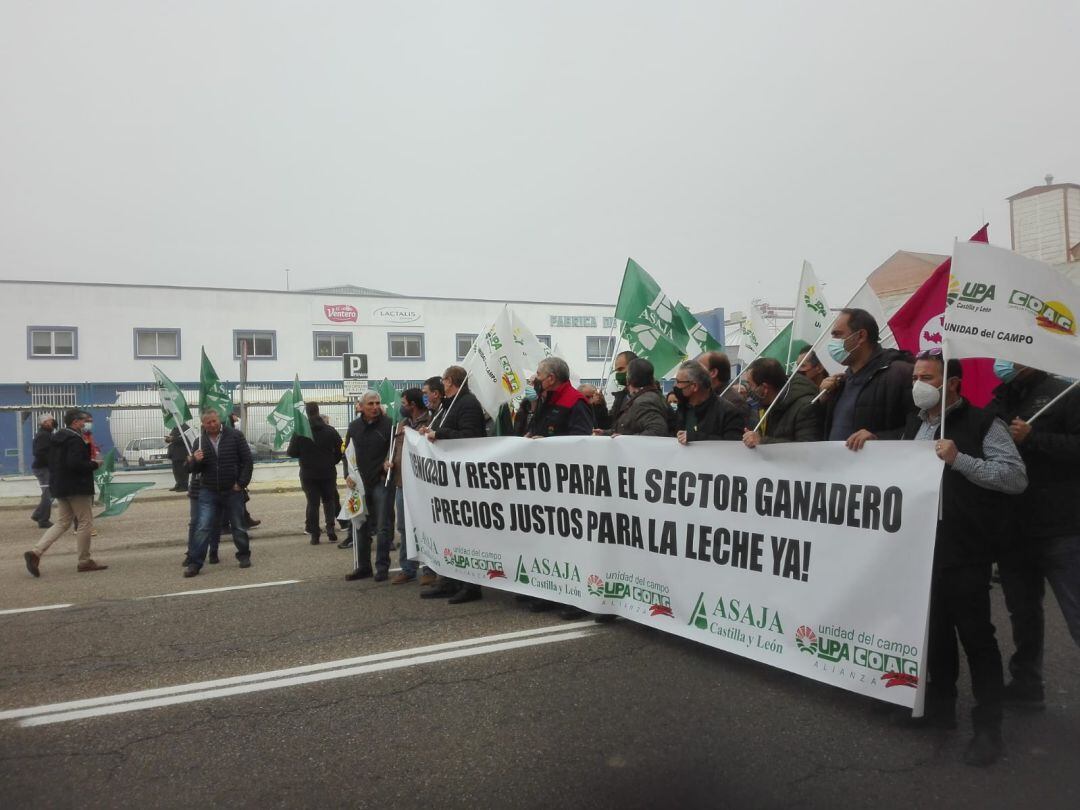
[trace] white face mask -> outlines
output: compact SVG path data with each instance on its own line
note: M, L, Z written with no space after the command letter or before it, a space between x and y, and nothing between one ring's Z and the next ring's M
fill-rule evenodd
M913 400L917 408L924 411L929 410L939 404L941 400L941 390L922 380L914 382L912 389Z

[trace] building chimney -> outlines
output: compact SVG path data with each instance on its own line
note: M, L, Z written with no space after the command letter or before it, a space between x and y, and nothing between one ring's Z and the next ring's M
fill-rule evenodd
M1053 184L1053 174L1047 173L1044 178L1046 185L1049 186Z

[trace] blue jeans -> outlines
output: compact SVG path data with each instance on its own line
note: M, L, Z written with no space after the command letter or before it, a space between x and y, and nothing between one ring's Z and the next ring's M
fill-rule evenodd
M1080 646L1080 534L1049 538L1025 538L1021 547L1002 556L999 565L1002 587L1010 617L1016 650L1009 663L1009 670L1015 681L1026 686L1042 686L1044 619L1043 599L1047 580L1054 591L1072 637Z
M244 495L242 491L229 490L218 492L204 488L199 491L197 524L192 542L189 546L188 557L189 563L201 567L205 563L207 552L213 542L214 536L219 530L221 517L225 515L231 521L233 529L233 540L237 550L236 556L238 560L250 557L249 539L244 518Z
M187 543L189 555L195 543L195 535L198 523L199 505L198 498L189 497L189 521ZM209 552L216 554L218 550L222 523L222 519L218 519L212 528L209 546ZM222 514L219 518L223 518Z
M371 570L371 549L373 535L376 541L375 562L375 571L388 571L390 566L390 548L393 531L391 523L391 514L393 503L393 486L387 488L380 477L374 485L364 484L367 515L365 522L358 529L358 546L359 568L363 570Z

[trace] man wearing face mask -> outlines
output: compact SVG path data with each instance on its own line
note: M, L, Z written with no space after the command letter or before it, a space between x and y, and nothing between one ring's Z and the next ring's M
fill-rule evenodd
M91 455L90 443L86 441L83 426L89 415L85 410L71 409L64 413L65 428L53 433L50 439L49 462L49 478L51 490L58 503L58 520L40 539L33 549L24 553L24 559L28 572L35 577L40 577L39 563L43 555L73 524L77 522L76 539L78 554L77 571L82 572L101 571L109 567L95 562L90 553L94 488L93 474L100 462Z
M569 435L591 435L596 425L592 410L585 398L570 382L568 365L561 358L549 357L540 362L535 376L534 389L537 394L537 405L526 436L530 438Z
M1004 424L992 412L971 406L960 394L962 368L958 360L949 361L947 374L940 349L920 353L914 365L912 395L919 412L909 418L901 438L933 441L936 454L945 462L941 498L942 510L937 529L932 581L927 654L929 677L924 725L956 728L956 684L959 673L957 635L968 660L976 705L972 712L974 735L963 757L970 766L991 765L1001 754L1003 680L1001 657L992 623L989 593L991 568L1010 508L1001 494L1018 494L1028 486L1025 468ZM947 438L941 438L942 408Z
M899 437L909 416L914 412L911 383L912 364L907 353L894 349L884 349L880 346L878 325L872 315L862 309L846 308L840 312L833 324L828 350L832 357L847 368L845 373L827 378L822 385L822 402L826 403L825 438L830 441L844 441L849 449L859 451L868 440Z
M642 357L631 361L627 368L627 389L629 393L622 411L615 420L612 435L672 436L674 432L675 417L665 400L655 379L653 365Z
M684 446L691 442L717 440L738 441L744 429L743 419L735 407L719 397L712 385L709 374L701 364L695 361L688 361L681 364L676 371L673 392L679 402L675 416L676 440Z
M773 406L760 430L747 430L742 437L743 443L750 448L765 443L820 441L822 437L821 411L813 401L818 393L818 389L807 377L796 373L789 382L780 361L769 358L758 358L748 366L745 377L748 385L755 396L766 408ZM782 400L773 405L783 389Z
M1002 587L1010 617L1016 651L1008 663L1012 681L1005 687L1005 703L1019 707L1039 710L1045 708L1043 675L1044 623L1043 600L1046 580L1051 584L1074 641L1080 645L1080 389L1072 389L1031 423L1030 418L1066 389L1069 383L1036 369L998 359L993 369L1003 383L996 388L989 408L1009 424L1009 431L1027 467L1030 484L1011 511L1012 524L999 563Z
M431 423L419 432L431 441L443 441L470 438L483 438L485 434L483 409L476 397L468 390L466 385L467 373L462 366L450 366L445 371L441 379L445 397L437 414L432 418ZM474 583L462 583L443 577L434 587L421 593L421 598L428 599L450 597L447 604L462 604L483 598L480 586Z
M731 362L725 353L717 351L711 351L701 355L696 359L708 373L713 391L736 410L742 420L746 428L751 429L756 425L756 416L739 386L731 386Z
M593 430L594 435L609 435L614 424L628 406L627 371L630 363L638 357L633 351L626 350L619 353L613 360L612 368L615 384L621 387L614 392L612 406L609 412L609 423L607 427L598 427Z
M52 497L49 487L49 456L52 436L56 427L56 419L49 414L41 418L38 432L35 436L32 447L33 459L31 470L38 482L41 492L41 499L30 517L43 529L48 529L53 525L51 521Z

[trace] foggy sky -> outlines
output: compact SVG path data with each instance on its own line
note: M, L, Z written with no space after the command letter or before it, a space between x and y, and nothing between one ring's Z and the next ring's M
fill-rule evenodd
M1009 246L1007 196L1040 183L1048 171L1060 182L1080 182L1080 3L1070 0L1035 2L590 2L156 2L0 1L0 277L283 288L288 267L293 289L346 282L419 295L614 302L628 255L693 308L744 309L751 296L790 306L803 258L812 262L836 307L866 275L897 248L945 253L989 219L991 242Z

